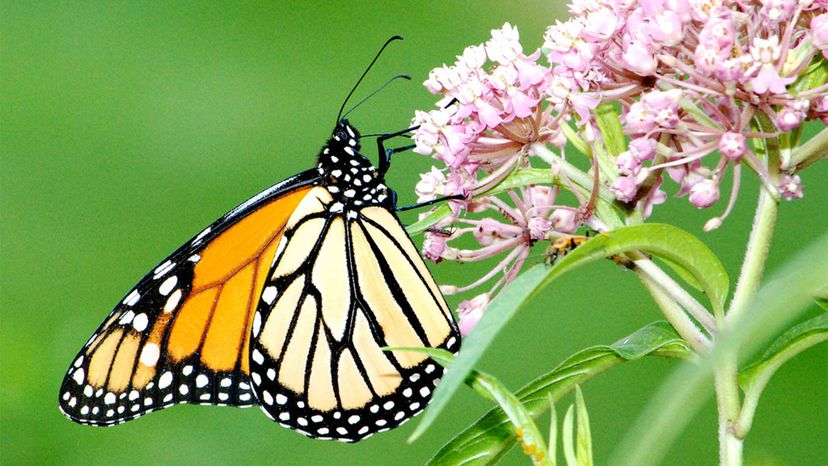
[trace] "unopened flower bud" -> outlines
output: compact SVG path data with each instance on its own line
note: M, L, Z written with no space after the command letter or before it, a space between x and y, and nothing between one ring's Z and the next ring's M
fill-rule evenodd
M482 316L490 300L488 293L484 293L469 300L463 301L458 306L457 312L459 316L459 329L462 336L466 336L470 334Z
M824 56L828 57L828 13L816 16L811 20L810 29L811 39L814 45L822 51Z
M656 141L650 138L635 138L629 142L629 151L640 161L650 160L655 156L657 143Z
M618 155L615 161L618 171L621 175L634 176L640 172L641 168L641 162L633 155L631 151L625 151Z
M718 184L714 181L709 179L705 179L693 185L690 189L689 202L699 208L705 208L710 206L717 202L720 194Z
M625 203L633 200L638 190L638 186L634 177L628 176L621 176L614 181L610 186L610 189L618 200Z
M576 211L568 209L556 209L550 217L552 228L554 230L561 233L574 233L578 227Z

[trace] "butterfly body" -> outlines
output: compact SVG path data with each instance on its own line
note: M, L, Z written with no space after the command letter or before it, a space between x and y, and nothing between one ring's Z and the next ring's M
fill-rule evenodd
M67 373L60 391L60 406L65 415L78 423L105 426L121 423L157 409L183 403L242 406L258 405L275 421L311 437L355 441L400 424L424 408L443 370L420 353L382 350L385 346L439 347L457 351L460 339L454 319L430 275L395 214L395 195L384 183L384 174L360 154L359 132L342 119L317 158L317 167L278 183L229 212L173 253L131 290L84 346Z

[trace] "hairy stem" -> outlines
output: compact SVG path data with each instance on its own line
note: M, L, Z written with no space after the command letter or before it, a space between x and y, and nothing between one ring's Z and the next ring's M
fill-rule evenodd
M825 158L828 153L828 128L824 128L812 138L798 148L794 150L788 166L782 167L785 169L795 168L796 170L800 170L808 166L821 158Z
M639 278L645 286L670 323L684 340L696 351L701 351L710 347L710 341L696 326L684 310L659 282L649 275L643 272L640 268L635 267Z
M739 319L747 310L747 305L754 297L758 289L765 267L777 215L778 199L762 187L760 193L753 225L740 275L729 310L724 319L722 329L727 328ZM738 347L723 356L715 372L716 388L719 420L720 461L723 466L740 466L742 462L742 454L743 436L735 427L740 417L742 408L738 383Z
M633 255L630 257L634 259L636 265L641 272L646 274L661 286L667 294L681 306L700 324L709 332L712 333L716 330L716 324L715 320L708 310L688 293L668 275L653 262L642 255L640 258Z

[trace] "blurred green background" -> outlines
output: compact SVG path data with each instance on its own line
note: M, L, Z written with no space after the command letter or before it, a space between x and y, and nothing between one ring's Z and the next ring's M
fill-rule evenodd
M413 82L397 82L351 115L351 120L366 133L405 128L415 109L430 109L435 99L420 86L430 68L452 60L468 45L482 42L507 20L519 26L526 50L540 46L544 28L563 13L563 3L549 2L364 2L233 3L229 2L3 2L0 29L2 152L0 175L2 274L0 338L0 463L141 464L277 463L282 464L422 464L451 436L491 407L469 390L463 391L420 442L405 444L415 422L356 445L314 441L275 425L257 410L186 406L165 410L112 429L84 428L63 418L57 408L57 392L67 365L94 329L134 282L169 252L227 210L267 186L308 167L331 130L340 103L382 42L394 33L406 36L385 54L358 93L363 96L395 73L411 73ZM620 339L659 316L634 277L606 261L559 280L507 327L480 365L516 389L579 349ZM786 364L768 387L746 446L748 464L826 464L828 457L828 350L824 344ZM603 464L663 378L678 363L665 360L647 360L619 367L584 386L591 417L597 464ZM828 227L827 163L820 163L805 173L806 199L784 204L771 257L771 270ZM735 280L751 220L756 183L748 181L733 215L719 231L701 236L723 259ZM716 415L710 402L673 447L668 464L716 464ZM413 185L430 164L427 158L411 154L397 156L390 178L405 204L413 200ZM654 220L673 222L698 234L706 218L721 212L698 212L681 199L658 211ZM433 268L440 282L466 284L480 274L481 267L446 264ZM513 452L504 462L525 465L524 458Z

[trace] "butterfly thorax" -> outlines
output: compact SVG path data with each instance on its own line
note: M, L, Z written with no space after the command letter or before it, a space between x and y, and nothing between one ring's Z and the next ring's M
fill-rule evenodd
M375 205L388 205L391 199L390 191L383 182L383 177L366 157L360 154L359 132L343 118L337 125L330 139L320 152L317 163L317 168L320 175L320 184L328 190L335 202L332 211Z

